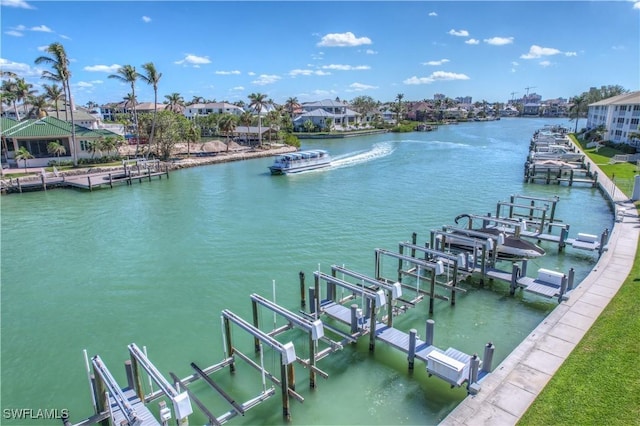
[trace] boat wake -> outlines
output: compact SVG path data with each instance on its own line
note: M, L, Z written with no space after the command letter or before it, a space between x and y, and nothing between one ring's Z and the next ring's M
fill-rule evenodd
M358 151L334 157L330 167L332 169L354 166L388 156L394 152L395 148L391 142L383 142L374 144L370 150L364 151Z

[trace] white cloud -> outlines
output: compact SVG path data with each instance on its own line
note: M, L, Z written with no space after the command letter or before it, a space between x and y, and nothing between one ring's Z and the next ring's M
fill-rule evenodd
M45 32L49 33L53 32L51 29L44 25L39 25L41 26L38 26L30 28L31 31L41 32Z
M332 90L317 89L312 91L312 95L317 96L315 97L327 96L331 96L337 93L336 91Z
M331 73L320 70L304 69L293 69L295 70L291 70L288 74L292 77L295 77L299 75L306 76L315 75L320 76L331 75Z
M562 53L560 50L553 48L549 48L543 47L536 45L532 45L528 53L520 56L520 58L525 59L535 59L540 58L544 56L550 56Z
M20 32L15 30L8 30L10 31L6 31L5 34L16 37L22 37L23 35L24 34Z
M367 37L362 37L358 38L351 32L347 32L345 33L333 33L323 36L321 40L317 45L327 47L349 47L363 45L369 45L373 42Z
M428 16L433 17L435 17L439 15L435 12L430 12L428 15Z
M242 73L238 70L226 71L219 70L221 71L215 71L215 74L220 75L239 75Z
M99 65L87 66L83 68L84 71L95 72L116 73L121 67L121 65L117 64L114 64L110 65Z
M571 57L573 56L577 56L577 52L565 52L565 54L564 52L565 56Z
M92 84L88 82L81 81L75 84L78 87L84 88L88 88L93 87L93 84Z
M466 30L459 30L451 29L448 33L448 34L456 36L467 37L469 36L469 32Z
M445 63L450 62L449 59L440 59L442 60L424 62L423 65L435 66L439 66L444 64Z
M357 83L353 83L348 87L351 88L346 91L350 92L355 92L369 90L376 89L379 87L375 86L369 85L355 82Z
M372 55L378 54L378 52L374 50L370 49L366 49L365 52L365 54Z
M514 39L513 37L491 37L493 38L484 39L484 42L491 45L501 46L502 45L512 44Z
M245 88L242 86L236 86L231 89L233 91L243 91Z
M247 73L249 76L255 76L256 74L255 72L251 71Z
M205 55L204 57L198 56L191 54L187 54L184 59L177 61L173 62L176 64L180 65L184 64L185 66L190 65L195 66L193 67L198 67L203 64L208 64L212 62Z
M437 71L426 77L418 77L414 76L407 79L403 81L404 84L411 85L430 84L436 81L464 80L468 80L470 79L467 75L463 74L441 71Z
M39 46L38 45L37 50L42 52L46 51L46 50L48 47L48 45L42 45L44 46Z
M21 0L0 0L0 6L4 6L11 7L27 9L36 9L25 1Z
M256 80L252 81L253 84L260 85L265 85L272 84L276 82L282 78L276 75L271 75L261 74Z
M515 61L512 61L511 65L512 64L514 66L519 66L519 63Z
M344 71L365 70L369 70L371 66L364 65L360 65L356 66L339 64L329 64L331 65L326 65L322 66L322 69L326 69Z
M142 18L141 18L143 22L148 23L152 21L152 19L150 17L146 16L142 16Z
M547 67L551 65L551 62L547 60L543 60L545 61L542 61L538 64L541 65L543 67Z
M636 1L633 6L633 9L637 9L640 10L640 1Z
M29 64L10 61L4 58L0 58L0 68L4 71L8 71L13 72L18 75L24 78L25 77L34 76L41 77L42 70L38 68L32 68Z
M471 38L467 40L466 39L465 43L471 45L477 45L481 42L478 40L473 38Z

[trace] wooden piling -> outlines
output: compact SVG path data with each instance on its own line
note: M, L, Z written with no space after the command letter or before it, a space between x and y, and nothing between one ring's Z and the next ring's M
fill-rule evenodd
M131 353L130 360L132 369L132 373L134 384L134 389L137 395L140 400L144 401L144 389L142 383L142 379L140 370L137 359Z
M302 271L299 272L300 292L301 302L301 306L303 309L306 305L305 296L306 296L305 287L305 273Z
M112 173L109 173L109 182L110 188L113 188Z
M289 421L291 417L290 408L289 394L288 393L289 389L288 378L287 365L284 364L283 356L281 353L280 357L281 371L281 383L282 405L283 417Z
M44 173L40 175L41 179L41 183L44 191L46 191L47 190L46 181Z
M226 351L229 357L233 357L232 356L234 352L234 348L232 344L231 330L230 323L229 319L225 315L224 319L225 339ZM230 366L230 372L233 373L235 372L235 363L232 361L229 366Z
M409 337L408 362L408 368L410 371L414 369L414 364L416 348L417 334L417 330L415 329L410 329L409 333Z
M351 316L351 332L352 334L357 332L358 330L358 319L357 315L358 305L356 304L352 304L350 308Z
M253 324L256 329L260 329L259 322L258 308L257 304L255 300L252 300L253 323ZM260 341L257 336L254 336L254 350L256 353L260 352Z
M124 364L125 364L125 370L128 388L133 389L135 388L134 376L133 373L131 360L126 360Z
M87 176L88 183L88 187L90 191L92 191L92 187L91 178L90 176Z

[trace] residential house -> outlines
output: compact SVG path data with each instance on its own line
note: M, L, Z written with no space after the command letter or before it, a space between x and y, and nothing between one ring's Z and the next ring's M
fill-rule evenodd
M207 116L211 114L230 114L239 117L245 112L242 108L236 105L224 102L215 102L213 103L198 103L186 106L183 113L188 120L192 120L199 116Z
M16 165L15 154L20 147L25 147L34 158L27 160L26 167L43 167L53 160L71 160L73 156L73 149L71 139L71 123L49 116L41 118L18 121L7 118L1 118L2 154L2 162L11 165ZM91 143L105 137L119 137L115 133L102 129L91 129L75 124L75 133L78 158L91 158L96 154L90 150ZM65 155L58 157L53 156L48 152L47 147L50 142L57 142L63 146L66 151Z
M318 102L309 102L301 104L302 114L293 118L294 129L299 131L304 129L304 124L307 120L311 120L315 125L321 128L326 127L326 119L332 120L331 127L339 127L343 129L359 126L361 121L361 114L348 108L348 104L337 100L326 99Z
M604 139L613 142L630 144L634 146L640 146L640 139L631 137L629 133L640 132L640 91L636 91L615 96L595 103L589 104L588 109L586 128L589 130L604 126L605 130Z

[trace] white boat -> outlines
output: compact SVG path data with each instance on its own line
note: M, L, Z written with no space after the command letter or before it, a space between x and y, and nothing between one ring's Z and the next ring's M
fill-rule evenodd
M549 145L545 147L540 147L534 151L531 152L529 157L530 161L555 160L569 162L581 161L584 157L583 153L570 151L567 146L560 145Z
M329 154L326 150L308 150L306 151L302 151L280 155L275 158L273 165L269 167L272 175L288 174L311 170L331 166L331 158Z
M471 252L478 247L478 243L482 241L493 240L489 249L489 256L493 256L494 249L497 249L496 258L500 260L515 260L537 258L545 255L546 253L544 249L533 243L501 231L495 228L483 228L475 230L447 227L446 240L448 246L464 251Z

